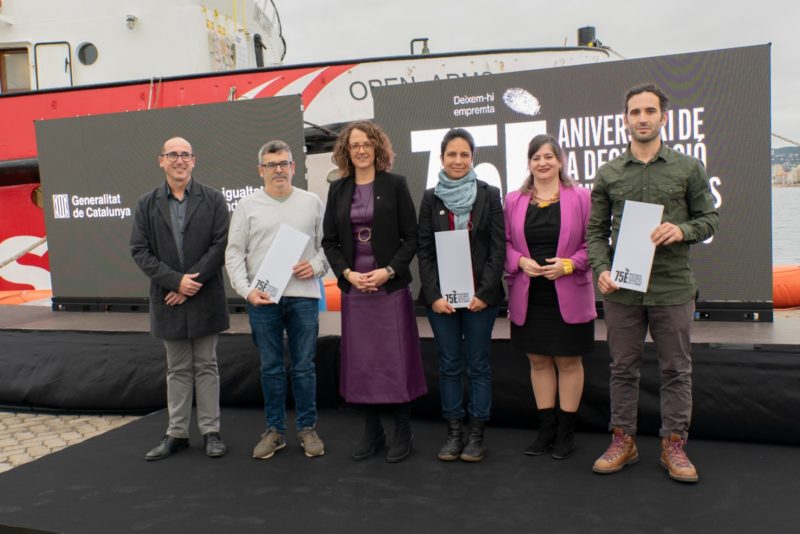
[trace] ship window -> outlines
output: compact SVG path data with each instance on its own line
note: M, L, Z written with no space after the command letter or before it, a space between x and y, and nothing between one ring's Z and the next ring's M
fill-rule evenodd
M27 49L10 49L0 50L0 93L10 93L30 90L30 67Z
M86 65L91 65L95 63L98 58L98 51L95 45L89 42L81 43L77 48L77 52L78 58L81 64Z

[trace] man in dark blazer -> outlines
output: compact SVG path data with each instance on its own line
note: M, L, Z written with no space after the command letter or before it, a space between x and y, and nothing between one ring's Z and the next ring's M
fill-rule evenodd
M192 173L196 160L190 144L183 138L176 137L166 141L157 159L166 176L166 182L140 198L137 204L130 243L133 259L150 280L150 320L152 336L164 340L167 356L167 394L169 426L160 444L146 454L146 460L159 460L188 447L189 427L194 389L196 395L198 427L203 435L206 455L217 458L225 454L226 447L220 436L219 379L216 351L218 333L230 327L222 271L227 242L228 208L221 193L192 179Z

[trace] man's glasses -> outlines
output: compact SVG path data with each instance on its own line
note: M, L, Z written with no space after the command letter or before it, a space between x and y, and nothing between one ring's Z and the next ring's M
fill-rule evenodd
M194 156L194 154L187 152L170 152L168 153L160 154L160 156L167 158L168 161L172 162L176 162L180 158L182 161L187 162L191 160Z
M374 143L368 141L363 143L355 143L349 144L349 148L351 152L358 152L362 149L369 151L374 149L375 147Z
M260 164L260 166L271 172L275 172L278 167L282 170L288 170L293 162L290 161L283 161L279 162L272 162L265 164Z

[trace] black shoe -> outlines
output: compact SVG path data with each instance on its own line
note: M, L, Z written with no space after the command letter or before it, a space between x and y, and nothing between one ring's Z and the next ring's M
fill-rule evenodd
M575 451L574 438L574 425L576 417L576 412L566 412L560 411L558 418L557 434L552 454L552 458L562 460L570 456Z
M402 461L409 457L412 451L413 434L409 434L407 439L395 439L395 441L387 452L386 460L390 463L397 463Z
M386 460L390 463L395 463L405 460L411 453L413 436L410 425L411 408L410 403L404 403L396 406L394 411L395 427L395 433L393 443L387 453Z
M206 455L210 457L220 457L226 455L227 448L220 435L218 432L210 432L204 435L205 449Z
M361 438L352 454L353 460L358 461L368 458L385 447L385 434L381 428L381 434L377 436L370 436L366 434Z
M556 438L555 408L538 410L539 428L537 438L524 452L525 455L534 456L542 455L552 448Z
M189 442L188 438L176 438L165 434L159 445L147 452L145 456L145 460L152 461L159 460L167 457L174 453L181 451L189 447Z
M365 422L364 433L355 448L352 454L353 460L358 461L366 459L373 455L384 447L386 439L385 434L380 418L380 405L364 405L363 410L365 417Z
M460 460L468 462L479 462L483 460L486 450L483 444L485 421L476 420L471 418L468 438L467 442L460 456Z
M448 419L448 431L447 440L438 453L438 459L445 461L454 461L458 460L464 447L463 430L463 424L461 419Z

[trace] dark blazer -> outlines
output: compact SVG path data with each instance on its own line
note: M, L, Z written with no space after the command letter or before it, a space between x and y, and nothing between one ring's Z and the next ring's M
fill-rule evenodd
M408 286L412 279L409 265L417 250L417 234L416 213L404 176L380 171L376 173L373 192L374 196L374 216L371 238L374 253L379 269L390 265L397 275L383 286L388 293ZM354 176L348 176L332 183L329 189L323 225L324 232L322 243L326 256L342 290L349 291L351 285L342 274L346 268L354 269L354 244L350 213L355 185Z
M151 333L158 338L172 340L194 338L218 333L230 327L222 270L227 239L229 215L226 203L221 193L192 179L186 214L183 245L184 264L182 265L174 237L165 183L140 198L136 208L130 242L132 256L137 265L150 279L150 311ZM203 284L202 288L184 303L177 306L167 306L163 300L169 291L177 291L183 274L200 272L195 280Z
M502 280L505 257L505 236L503 210L499 189L477 179L477 196L471 212L471 220L470 243L472 255L472 265L475 284L475 296L492 307L501 303L505 296ZM450 230L449 221L449 213L442 200L435 196L433 187L425 191L421 204L419 218L419 241L418 254L420 278L422 286L420 298L427 306L443 296L440 291L434 232Z

